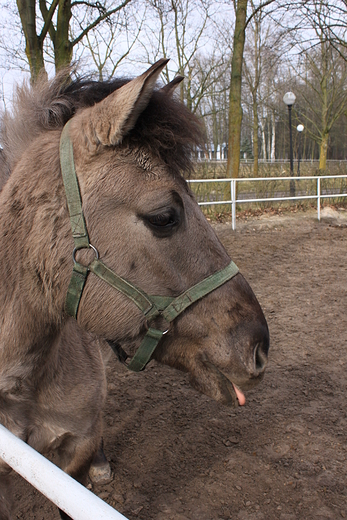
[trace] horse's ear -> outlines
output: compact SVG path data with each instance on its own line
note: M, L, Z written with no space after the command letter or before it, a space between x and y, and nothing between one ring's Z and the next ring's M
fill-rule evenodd
M184 79L184 77L178 75L170 82L164 86L161 90L162 92L166 92L164 93L172 96L175 90L178 86Z
M89 143L93 148L100 145L109 146L116 145L121 142L123 137L134 127L139 116L147 106L159 75L169 60L167 59L160 59L143 74L127 83L117 90L112 93L103 100L89 109L84 110L81 114L83 129Z

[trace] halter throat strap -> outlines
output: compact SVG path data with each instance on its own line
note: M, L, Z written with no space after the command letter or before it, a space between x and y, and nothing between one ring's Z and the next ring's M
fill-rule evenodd
M67 314L77 319L78 309L86 280L90 271L109 285L129 298L144 314L148 327L142 343L133 357L126 365L132 371L142 371L151 358L154 351L162 337L168 330L161 330L150 326L151 321L160 316L169 324L192 304L222 285L235 276L239 271L236 265L232 261L223 269L209 276L176 297L154 296L149 295L111 270L99 259L99 255L95 247L90 244L82 207L82 203L77 176L75 171L72 142L69 136L69 121L63 129L60 142L60 156L61 170L66 194L74 244L73 257L74 263L65 303L65 310ZM96 256L92 262L87 266L78 263L75 258L76 251L85 248L90 248L94 250ZM112 347L119 354L120 348ZM122 355L122 360L126 356Z

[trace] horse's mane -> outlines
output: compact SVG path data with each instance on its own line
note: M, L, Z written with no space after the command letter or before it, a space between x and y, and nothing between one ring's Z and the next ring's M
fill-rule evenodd
M62 71L51 80L42 77L33 87L27 83L17 89L13 104L12 113L6 112L1 121L0 140L10 170L11 171L31 142L44 132L61 128L80 109L91 106L100 101L130 80L128 79L114 79L103 82L96 81L89 78L81 78L71 81L66 71ZM192 148L201 142L201 127L196 117L179 101L173 96L161 90L155 90L146 109L140 116L135 127L125 139L125 144L144 147L156 156L158 156L177 171L185 172L191 169Z

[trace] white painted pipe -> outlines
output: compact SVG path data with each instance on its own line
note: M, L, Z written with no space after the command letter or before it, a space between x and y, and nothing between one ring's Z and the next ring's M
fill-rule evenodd
M6 463L74 520L127 520L125 517L68 475L24 442L7 430L4 426L0 425L0 456Z

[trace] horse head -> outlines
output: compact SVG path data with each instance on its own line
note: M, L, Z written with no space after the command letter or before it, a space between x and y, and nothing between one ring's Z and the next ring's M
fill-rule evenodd
M147 295L174 298L229 265L230 258L202 213L182 175L190 164L190 147L195 136L189 142L189 132L197 134L197 122L177 100L172 99L170 88L154 91L157 79L167 60L161 60L140 76L122 86L94 105L80 110L70 121L69 134L89 241L108 269ZM243 391L250 388L263 377L269 345L268 327L260 306L246 280L238 273L197 300L169 323L160 324L159 329L168 329L153 352L153 357L158 361L188 372L195 387L217 400L227 404L244 403ZM87 277L76 315L80 325L115 344L131 356L136 352L147 329L154 326L131 299L92 273ZM82 248L75 254L81 265L88 265L87 256L95 254ZM160 313L153 317L153 322L164 321ZM183 142L181 132L187 141Z

